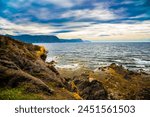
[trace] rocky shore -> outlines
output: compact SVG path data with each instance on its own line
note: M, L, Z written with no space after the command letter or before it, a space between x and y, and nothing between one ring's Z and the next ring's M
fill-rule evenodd
M127 70L122 66L112 63L110 66L98 68L97 70L93 71L87 68L81 68L73 71L65 69L56 69L52 61L49 63L45 62L47 56L47 52L44 47L25 43L15 40L9 37L4 36L0 36L0 99L9 99L13 100L20 99L57 99L70 100L78 99L91 100L120 99L150 99L150 74L144 73L143 71L139 72L135 72Z

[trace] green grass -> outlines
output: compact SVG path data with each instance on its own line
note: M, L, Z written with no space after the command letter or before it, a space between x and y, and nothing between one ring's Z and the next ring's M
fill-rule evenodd
M30 93L29 94L25 93L24 90L25 89L19 88L0 88L0 100L38 100L45 99L41 96L43 95Z

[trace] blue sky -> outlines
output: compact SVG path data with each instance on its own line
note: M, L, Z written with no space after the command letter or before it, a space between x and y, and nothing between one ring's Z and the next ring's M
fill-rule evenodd
M51 35L55 35L61 38L69 39L72 38L80 38L90 40L113 41L150 41L150 0L0 0L0 34L10 34L14 35L27 34L36 34Z

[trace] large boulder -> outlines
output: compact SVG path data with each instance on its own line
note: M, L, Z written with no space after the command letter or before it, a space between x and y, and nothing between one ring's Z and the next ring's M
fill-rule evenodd
M105 89L103 85L100 81L95 80L91 78L88 77L90 76L85 76L85 74L83 78L82 76L84 75L82 75L79 77L74 78L74 80L70 83L71 85L72 91L74 91L78 93L83 99L90 100L103 100L108 99L108 95L106 90Z

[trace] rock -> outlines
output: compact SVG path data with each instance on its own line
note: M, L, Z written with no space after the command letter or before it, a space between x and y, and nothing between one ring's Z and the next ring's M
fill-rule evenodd
M96 80L92 80L90 83L89 81L84 79L85 80L75 80L74 83L75 84L77 89L76 89L81 97L84 99L89 100L103 100L107 99L107 93L105 89L104 88L102 83Z
M51 89L43 82L41 80L34 77L29 74L26 73L21 70L11 69L0 65L0 69L1 67L0 71L1 75L0 79L1 83L0 81L0 86L1 88L6 87L11 87L13 88L18 87L23 85L21 84L24 84L29 87L32 91L35 90L36 90L36 94L38 92L46 92L47 94L51 94L53 91L53 89ZM30 85L27 84L31 83L30 84ZM34 90L33 88L34 86Z
M10 87L12 88L21 87L25 89L25 91L34 93L45 93L49 95L56 91L53 90L53 89L46 84L55 84L56 88L58 86L63 86L63 81L62 83L63 78L60 77L58 71L53 67L54 68L49 68L45 62L46 57L46 53L47 53L44 47L39 46L30 44L23 43L19 41L11 39L10 37L2 36L0 36L0 88Z
M150 100L150 88L144 88L142 89L141 89L137 95L137 99L144 100Z
M51 81L58 83L58 84L62 84L61 79L57 77L58 73L58 71L53 69L49 69L47 66L47 65L44 60L46 60L42 57L45 56L46 52L46 50L42 47L35 45L23 43L12 39L8 37L2 36L0 36L0 43L2 43L0 49L0 57L1 65L5 66L6 68L6 62L8 67L9 66L10 68L10 62L14 68L18 69L18 68L28 73L29 74L38 78L45 82L53 82ZM8 54L5 54L6 53Z
M114 63L113 63L107 68L110 68L114 70L115 70L115 72L119 74L124 75L128 72L127 71L121 64L120 66Z
M0 60L0 65L13 69L18 70L19 69L13 62L5 60Z
M55 75L59 75L59 73L56 68L52 65L47 65L48 68L55 73L57 74Z

